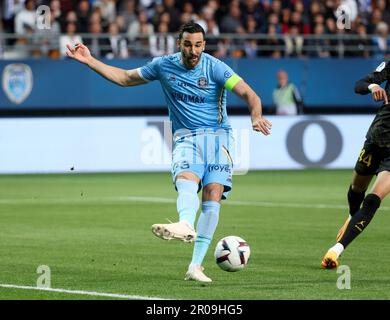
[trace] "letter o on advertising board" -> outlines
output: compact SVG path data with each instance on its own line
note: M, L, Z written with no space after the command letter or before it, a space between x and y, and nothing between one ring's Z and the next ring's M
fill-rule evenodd
M286 142L289 155L297 162L307 167L320 167L325 166L337 159L341 152L343 144L343 139L340 130L331 122L324 120L306 120L294 124L287 133L287 138ZM325 149L322 157L317 161L311 161L307 156L304 149L303 137L306 129L312 124L316 124L323 130L325 137Z

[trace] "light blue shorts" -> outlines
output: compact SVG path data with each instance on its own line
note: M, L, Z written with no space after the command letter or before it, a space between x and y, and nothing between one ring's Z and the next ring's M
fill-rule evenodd
M224 186L224 191L222 199L226 199L228 194L232 187L233 161L231 156L234 145L234 141L232 136L231 131L220 129L216 130L212 129L202 129L190 134L181 135L175 133L172 157L172 175L174 184L177 175L183 172L191 172L198 176L200 180L198 192L203 187L211 183L216 183Z

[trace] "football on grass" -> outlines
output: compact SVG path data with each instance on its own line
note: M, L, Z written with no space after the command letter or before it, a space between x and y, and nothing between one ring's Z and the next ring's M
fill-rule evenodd
M217 244L214 254L217 264L222 270L232 272L238 271L242 269L247 265L250 255L250 248L247 242L243 239L237 236L227 236L220 240Z

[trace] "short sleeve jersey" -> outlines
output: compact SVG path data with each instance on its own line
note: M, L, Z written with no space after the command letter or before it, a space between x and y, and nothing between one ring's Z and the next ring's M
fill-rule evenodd
M173 132L179 129L187 129L192 131L209 128L216 129L222 128L227 130L231 129L228 119L226 107L226 89L231 90L241 79L230 67L220 60L215 58L208 54L203 53L199 62L194 69L188 69L181 63L181 53L179 52L174 54L155 58L150 62L137 70L139 74L145 81L159 80L163 90L168 108Z

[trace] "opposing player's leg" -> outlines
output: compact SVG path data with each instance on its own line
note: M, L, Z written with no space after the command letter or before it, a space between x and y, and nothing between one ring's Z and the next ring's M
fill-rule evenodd
M345 222L338 232L336 239L338 241L341 239L351 218L360 208L365 196L365 193L371 181L373 176L372 174L366 175L361 175L354 171L353 173L352 182L349 188L347 195L348 202L349 208L349 214Z
M185 277L186 280L193 280L205 282L211 282L212 280L203 273L202 263L209 247L218 223L219 218L220 202L225 188L224 185L216 183L210 183L203 188L202 199L202 211L198 220L197 227L197 237L193 252L192 260Z
M349 214L346 220L336 236L336 245L329 249L322 260L321 267L323 268L332 269L338 267L338 259L344 247L339 243L345 234L348 227L351 223L351 220L359 211L365 198L365 193L373 177L377 172L380 164L383 159L385 154L381 148L367 140L366 140L357 160L350 187L347 195L349 207Z
M386 170L379 173L372 189L370 193L364 198L362 206L351 219L343 235L337 243L333 247L329 249L322 262L321 267L331 269L338 266L338 259L340 255L349 244L360 234L364 231L373 218L382 201L390 191L390 172Z

